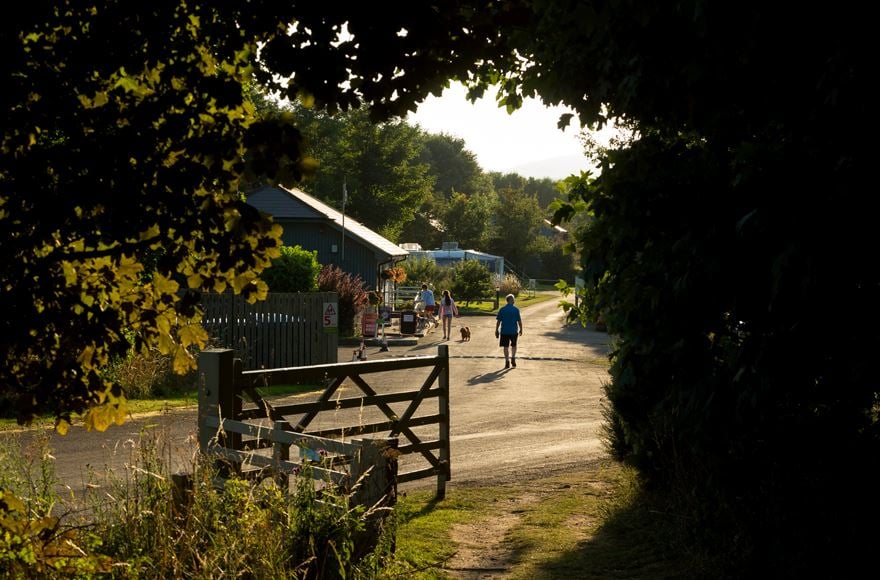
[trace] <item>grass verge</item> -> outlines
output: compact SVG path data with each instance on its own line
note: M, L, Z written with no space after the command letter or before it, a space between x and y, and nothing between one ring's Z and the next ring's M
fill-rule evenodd
M395 559L384 571L383 577L427 579L458 577L465 574L477 577L496 575L514 579L601 578L641 578L702 577L706 570L705 560L676 544L676 523L663 518L642 495L634 471L609 460L595 463L577 472L540 479L487 487L450 488L444 501L435 501L431 491L411 492L401 499L398 509L399 526Z
M517 297L516 302L517 307L524 308L539 303L560 298L558 293L540 292L536 292L529 296L525 291ZM470 302L466 306L462 303L457 304L461 314L468 314L472 315L477 314L493 314L498 312L493 301L482 301L480 302ZM500 300L500 305L503 306L505 302L502 296Z
M127 399L127 406L129 414L136 416L160 413L175 409L190 408L198 405L198 395L196 389L182 389L178 390L171 390L161 397L142 399ZM265 397L274 397L291 396L324 389L324 385L303 384L301 385L276 385L261 387L257 390ZM0 431L18 430L22 428L15 419L7 418L0 418ZM42 417L35 420L30 427L35 428L50 428L54 426L54 419L50 417Z

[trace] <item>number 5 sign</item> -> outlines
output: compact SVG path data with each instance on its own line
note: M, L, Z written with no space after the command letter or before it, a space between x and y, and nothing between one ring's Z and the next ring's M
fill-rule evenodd
M323 318L322 325L324 330L332 332L336 330L338 326L338 308L337 303L334 303L323 303Z

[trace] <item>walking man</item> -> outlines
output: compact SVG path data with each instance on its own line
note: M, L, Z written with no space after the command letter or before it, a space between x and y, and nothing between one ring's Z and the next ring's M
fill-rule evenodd
M516 367L517 338L522 335L523 328L520 311L514 304L515 298L513 294L508 294L506 297L507 304L499 309L496 319L496 325L495 334L496 338L500 338L500 345L503 349L505 358L505 368Z

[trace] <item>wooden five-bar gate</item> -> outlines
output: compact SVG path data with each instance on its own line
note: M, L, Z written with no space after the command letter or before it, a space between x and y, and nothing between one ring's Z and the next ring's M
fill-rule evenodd
M448 346L442 344L437 355L245 371L231 349L210 349L200 353L199 438L202 452L224 458L240 473L257 470L259 477L270 476L281 479L299 471L305 461L309 462L314 477L337 483L356 480L365 467L362 458L369 456L381 463L374 468L381 471L386 469L386 459L410 469L396 475L395 484L436 476L438 498L445 497L445 484L450 479L449 402L449 367ZM303 396L270 400L260 394L261 387L287 384L322 384L326 386L317 398L302 402ZM427 372L418 388L400 387L400 378L417 382L419 378L418 368ZM380 384L385 373L395 373L394 388ZM332 412L332 418L319 426L313 426L320 413ZM426 409L431 399L437 399L436 413ZM292 447L299 451L297 459L289 455ZM354 386L358 392L349 396L345 391ZM378 439L351 439L364 436L382 437Z

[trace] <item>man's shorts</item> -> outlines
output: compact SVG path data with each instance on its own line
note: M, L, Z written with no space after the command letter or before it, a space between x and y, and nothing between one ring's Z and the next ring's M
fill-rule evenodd
M436 306L432 305L426 305L424 310L426 314L434 316L433 315Z
M518 334L500 334L500 346L503 347L513 346L517 346L517 342Z

